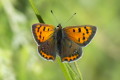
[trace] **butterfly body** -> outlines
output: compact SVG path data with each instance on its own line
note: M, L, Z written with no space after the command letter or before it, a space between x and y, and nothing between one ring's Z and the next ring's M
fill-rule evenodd
M62 33L62 26L60 24L56 27L58 27L57 30L56 34L57 32L57 49L60 54L61 52L62 44L61 46L62 41L61 41L63 36Z
M91 40L95 34L96 32L96 27L94 26L89 25L79 26L71 26L63 28L62 27L60 23L57 27L56 29L54 26L41 23L37 23L32 26L32 31L35 39L38 45L38 51L43 58L49 60L55 60L56 56L57 53L60 57L62 62L66 61L69 62L74 61L80 58L82 54L82 47L86 46Z

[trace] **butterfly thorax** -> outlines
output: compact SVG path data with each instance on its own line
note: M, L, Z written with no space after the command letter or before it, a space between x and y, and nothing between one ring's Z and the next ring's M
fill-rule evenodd
M60 54L61 52L61 48L62 44L61 46L62 34L62 28L61 24L58 24L57 28L58 26L57 31L57 49Z

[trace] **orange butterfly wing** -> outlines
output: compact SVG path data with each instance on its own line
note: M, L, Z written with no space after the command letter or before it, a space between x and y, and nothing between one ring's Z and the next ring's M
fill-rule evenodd
M85 25L83 26L71 26L63 28L63 34L62 45L62 49L60 55L62 62L66 61L69 62L79 59L82 55L82 47L87 45L91 40L95 34L96 32L96 28L95 26Z
M36 23L38 24L33 24L32 26L32 30L34 37L36 40L38 44L39 44L46 41L47 40L52 36L55 30L55 27L54 26L41 23Z
M63 30L68 39L72 40L73 41L81 46L86 46L91 40L94 36L96 32L96 27L94 26L88 25L84 25L82 26L71 26L63 28Z
M32 26L32 30L34 37L38 44L38 51L41 56L45 59L50 60L55 60L56 54L56 44L54 36L55 36L55 27L54 26L41 23L36 23L38 24L33 24Z

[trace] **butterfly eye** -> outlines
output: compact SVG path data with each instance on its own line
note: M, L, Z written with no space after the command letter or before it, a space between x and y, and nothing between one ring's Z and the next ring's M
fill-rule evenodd
M58 27L62 27L61 24L58 24L57 28Z

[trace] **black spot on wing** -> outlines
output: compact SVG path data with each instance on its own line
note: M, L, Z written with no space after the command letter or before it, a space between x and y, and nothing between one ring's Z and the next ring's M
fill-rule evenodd
M71 58L69 62L72 61L73 61Z
M81 28L78 28L78 32L81 32Z
M48 30L49 32L49 27Z
M82 34L85 35L85 33Z
M75 29L73 29L73 32L75 32Z
M83 35L83 40L85 40L85 37Z
M80 38L78 38L78 42L80 42Z
M84 30L85 28L87 35L89 32L88 30L85 25Z
M42 32L39 33L42 34Z
M50 56L49 60L53 60L52 56L51 58Z
M87 35L89 32L87 28L86 31Z
M38 33L40 31L40 27L38 27L37 30Z
M44 41L44 36L43 39Z
M43 31L45 31L46 26L45 28L44 26Z
M39 37L41 38L41 34Z
M64 59L64 61L68 61L68 59Z

